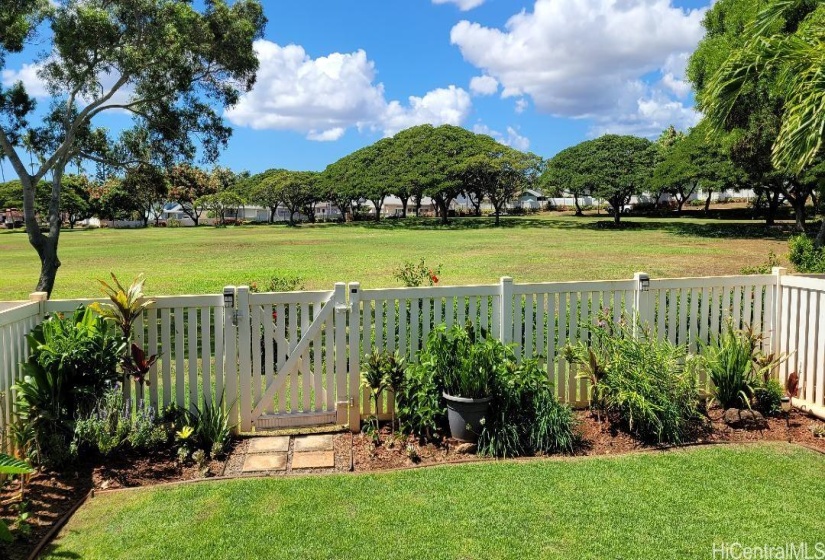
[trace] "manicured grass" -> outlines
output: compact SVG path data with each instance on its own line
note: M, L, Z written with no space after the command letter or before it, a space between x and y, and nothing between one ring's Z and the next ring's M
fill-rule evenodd
M737 542L753 546L808 542L811 551L825 533L825 519L816 511L825 494L825 457L814 452L786 444L685 449L673 452L615 457L517 463L507 462L433 468L382 474L221 481L99 495L82 507L60 534L46 558L114 559L169 558L326 559L519 558L635 559L712 558L713 544Z
M152 228L141 230L117 230L63 231L59 251L61 262L53 298L90 297L99 295L95 279L106 277L111 270L128 280L142 271L148 276L147 289L150 294L218 293L223 286L263 280L275 272L304 277L307 289L331 289L335 281L360 282L363 287L399 286L392 273L406 260L425 259L432 266L442 263L442 284L493 283L506 274L515 277L516 282L628 278L638 271L646 271L654 277L697 275L737 274L743 266L764 262L770 249L781 255L788 251L784 240L762 238L763 227L751 222L693 219L625 219L632 227L617 231L597 227L597 222L606 222L607 216L580 218L552 213L522 218L507 217L500 228L492 227L491 219L458 218L448 227L440 227L435 220L384 221L380 224L334 224L296 227L266 226L179 228ZM0 300L25 299L34 288L39 274L39 262L24 233L1 233L0 244Z

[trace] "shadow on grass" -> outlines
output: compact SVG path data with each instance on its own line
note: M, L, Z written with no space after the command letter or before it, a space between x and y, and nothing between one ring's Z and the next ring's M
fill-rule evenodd
M359 222L349 223L344 226L381 230L427 230L431 231L517 229L576 230L656 231L685 236L713 238L746 239L766 239L785 240L795 232L793 224L784 223L770 226L758 221L749 222L733 221L733 219L714 221L704 216L695 218L686 216L680 218L664 217L631 216L623 218L619 225L615 225L609 215L600 220L598 216L546 218L504 216L497 227L491 217L452 217L447 225L436 218L385 219L379 222ZM819 226L815 223L809 225L809 232L815 234Z

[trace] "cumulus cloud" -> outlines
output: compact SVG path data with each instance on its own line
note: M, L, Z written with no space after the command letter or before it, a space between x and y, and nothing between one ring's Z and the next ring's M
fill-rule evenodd
M517 130L511 126L508 126L505 134L490 128L486 125L479 123L474 125L472 130L477 134L482 134L490 136L499 142L518 150L525 151L529 149L530 143L529 139L519 134Z
M37 97L41 98L49 95L44 83L38 75L41 66L36 63L29 64L25 62L19 70L7 69L2 70L2 81L4 85L9 86L19 81L22 82L28 94L33 97Z
M502 97L529 97L538 110L556 116L592 119L602 127L614 124L629 127L635 122L641 131L654 118L668 118L663 113L670 112L674 120L686 118L692 111L682 99L690 92L683 79L685 61L703 35L701 21L705 10L684 10L673 6L670 0L536 0L533 10L520 12L509 19L502 30L464 20L455 25L451 31L451 42L459 48L465 60L497 80L502 86ZM652 74L661 76L652 82L642 79ZM655 103L656 110L648 110Z
M495 78L486 75L484 76L476 76L471 79L469 85L471 92L477 95L492 95L497 93L499 84Z
M485 0L432 0L434 4L445 4L450 3L454 4L462 11L468 11L477 7L483 4Z
M351 127L379 130L389 135L409 126L420 124L460 124L471 111L470 95L464 90L453 85L433 90L420 97L411 95L405 104L395 100L389 102L385 97L383 84L375 82L377 73L374 64L363 50L347 53L334 53L313 59L300 45L281 46L267 40L259 40L254 44L260 63L256 84L252 91L242 96L238 104L226 112L227 118L236 125L259 129L293 130L306 135L309 140L333 141L338 139Z

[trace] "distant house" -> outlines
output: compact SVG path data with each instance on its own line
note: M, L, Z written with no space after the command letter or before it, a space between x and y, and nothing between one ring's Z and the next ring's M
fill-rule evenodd
M524 209L541 209L545 207L547 203L547 197L542 193L533 189L526 189L519 197L515 205L516 205Z

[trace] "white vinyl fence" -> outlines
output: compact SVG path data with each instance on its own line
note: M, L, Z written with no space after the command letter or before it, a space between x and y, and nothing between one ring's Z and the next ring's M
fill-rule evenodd
M518 284L508 277L493 285L376 289L361 289L359 283L338 284L330 291L267 293L250 293L247 287L229 286L218 295L156 297L139 324L134 341L159 358L145 387L124 383L124 390L133 403L143 402L159 409L171 405L193 408L216 402L228 407L241 431L325 423L347 423L357 428L361 417L374 413L385 417L392 412L392 396L385 393L376 411L360 387L360 359L373 350L397 351L409 361L415 361L430 331L437 325L473 324L512 345L518 357L542 356L560 399L578 406L587 404L587 380L577 378L577 370L563 359L562 350L568 343L589 342L589 327L601 317L637 319L654 334L694 351L720 333L729 321L737 328L749 327L764 335L764 349L790 356L779 369L780 381L796 370L803 381L800 402L810 407L825 405L825 279L790 276L777 269L769 275L652 279L641 273L628 280ZM25 334L49 313L69 312L94 300L33 301L0 313L0 392L4 392L2 424L7 425L13 417L13 392L10 388L21 375L20 364L27 357Z

